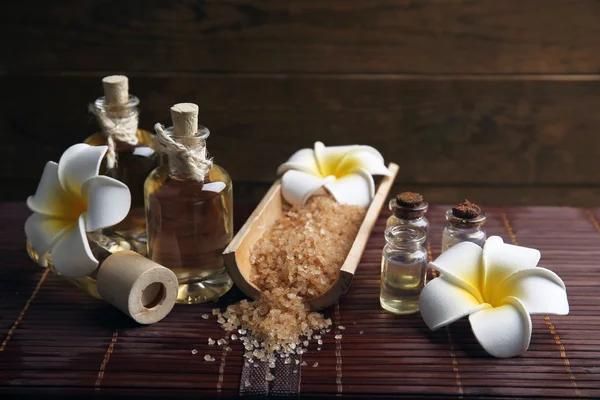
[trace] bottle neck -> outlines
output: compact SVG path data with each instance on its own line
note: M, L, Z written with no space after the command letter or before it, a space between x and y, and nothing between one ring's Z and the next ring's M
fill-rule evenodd
M110 137L117 144L136 145L138 141L137 133L139 118L139 100L136 96L130 95L129 100L126 104L118 104L116 105L107 103L105 97L99 97L90 108L91 112L95 115L99 125L106 138Z
M486 221L486 217L483 212L475 218L461 218L454 215L451 209L446 211L446 218L448 225L456 229L466 229L477 230L482 228Z
M404 225L389 227L385 232L385 237L388 247L399 250L411 251L418 250L424 243L426 239L426 233L423 228Z
M411 208L400 205L395 198L392 198L389 203L389 208L398 219L405 220L416 220L424 217L428 209L428 202L423 202Z
M196 134L192 136L177 136L173 134L173 127L166 128L164 131L176 145L177 149L170 148L168 149L162 149L166 156L169 176L174 179L181 180L194 180L194 169L198 165L192 160L206 160L208 156L206 146L206 140L210 133L208 129L200 125ZM194 157L181 157L181 153L191 155Z

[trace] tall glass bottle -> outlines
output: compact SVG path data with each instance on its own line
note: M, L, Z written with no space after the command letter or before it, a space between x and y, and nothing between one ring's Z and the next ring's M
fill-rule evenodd
M426 233L427 237L426 241L429 240L429 222L425 215L428 209L428 203L424 199L422 195L418 193L408 192L402 192L404 193L397 194L396 197L391 199L389 203L389 207L393 214L388 219L386 225L387 228L399 225L405 225L416 226L424 229Z
M487 218L480 208L480 207L468 200L465 200L446 212L446 216L447 224L443 231L442 238L442 253L457 244L466 241L471 242L483 247L487 236L483 226Z
M108 76L103 79L104 96L97 99L90 107L90 111L95 115L102 130L85 139L85 143L95 146L108 145L109 149L101 167L100 173L118 179L129 187L132 198L131 210L126 218L116 226L104 230L105 235L117 241L123 238L129 242L133 250L145 255L146 249L146 231L144 211L144 182L149 173L159 165L159 157L155 152L155 144L154 135L147 131L138 128L139 100L135 95L129 95L128 78L124 76Z
M145 182L145 197L148 245L148 255L152 260L172 269L179 281L178 303L193 304L217 299L231 288L232 282L225 269L222 253L233 237L233 209L232 182L227 172L206 157L206 140L209 135L208 129L198 125L198 106L189 102L172 106L171 111L174 126L164 129L157 123L157 142L166 162L151 173Z

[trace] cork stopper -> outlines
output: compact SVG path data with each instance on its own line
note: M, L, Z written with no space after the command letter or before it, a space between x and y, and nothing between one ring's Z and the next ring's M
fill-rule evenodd
M176 136L194 136L198 131L198 120L199 106L193 103L178 103L171 107L171 116L173 124L173 134Z
M423 202L423 197L420 193L410 192L402 192L404 193L397 194L396 197L397 204L403 207L410 208L415 208Z
M176 300L178 289L178 279L172 271L132 251L122 251L113 254L106 258L99 268L97 276L97 286L99 294L103 299L119 309L140 324L152 324L161 320L172 310Z
M481 215L481 211L480 207L466 199L452 208L452 212L454 216L459 218L466 219L473 219L478 217Z
M129 94L128 77L121 75L113 75L102 78L102 82L104 90L104 94L105 100L107 105L111 106L126 105L129 100Z

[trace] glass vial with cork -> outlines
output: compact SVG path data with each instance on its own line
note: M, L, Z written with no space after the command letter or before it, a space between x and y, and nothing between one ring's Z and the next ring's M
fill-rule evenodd
M159 165L159 159L155 151L155 144L154 135L147 131L138 128L139 109L138 111L139 99L129 93L129 84L127 76L115 75L103 78L104 96L97 99L90 107L90 111L96 118L101 130L87 138L84 142L93 146L108 145L108 151L102 164L100 173L117 179L129 186L132 199L131 209L127 217L119 224L106 230L104 234L118 241L123 237L137 252L146 253L146 233L144 209L144 182L149 173Z
M424 245L426 238L426 233L424 229L416 226L399 225L387 228L385 232L386 245L383 250L382 259L380 295L380 304L382 308L395 314L410 314L419 311L419 296L425 284L428 256Z
M233 211L232 182L227 172L207 157L206 140L209 135L209 129L198 125L198 106L191 103L179 103L171 108L173 127L165 128L159 124L155 126L159 151L164 154L166 162L151 173L145 182L145 199L148 245L148 256L153 260L171 269L179 280L178 303L192 304L215 300L227 292L232 287L232 281L225 269L222 253L233 237Z
M487 236L483 226L486 220L485 215L478 205L465 199L465 200L446 212L446 216L447 224L443 231L442 238L442 253L460 242L467 241L472 242L483 247Z
M408 192L402 192L404 193L397 194L396 197L391 199L389 203L389 207L393 214L387 219L386 228L399 225L406 225L415 226L425 229L427 236L427 241L429 236L429 222L425 215L428 209L428 204L420 193Z

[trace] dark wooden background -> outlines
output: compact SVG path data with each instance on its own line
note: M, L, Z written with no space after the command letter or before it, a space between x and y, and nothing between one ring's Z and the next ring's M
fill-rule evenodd
M591 206L600 205L600 2L556 0L449 0L229 1L62 0L39 2L23 0L2 2L0 6L0 200L18 200L33 192L45 161L58 158L64 149L97 130L85 107L101 93L101 76L122 72L130 77L131 92L141 97L141 126L149 130L156 121L168 123L171 104L188 100L200 104L202 123L210 128L209 152L231 173L236 183L236 199L259 198L274 177L276 167L294 151L322 139L326 144L363 143L378 147L387 159L401 165L397 189L422 190L431 202L455 202L466 196L485 205L514 204L567 204Z

